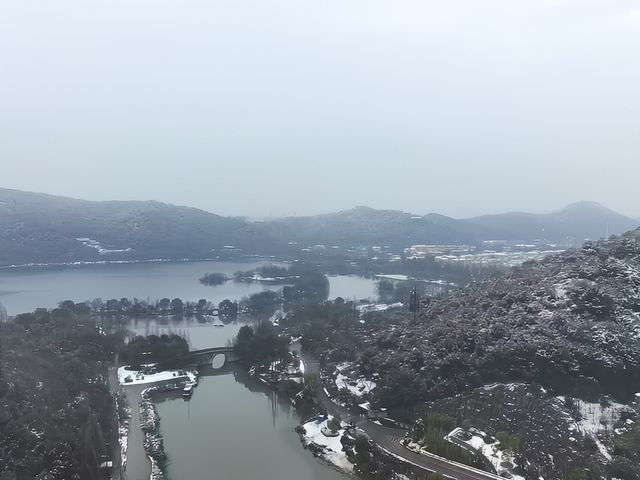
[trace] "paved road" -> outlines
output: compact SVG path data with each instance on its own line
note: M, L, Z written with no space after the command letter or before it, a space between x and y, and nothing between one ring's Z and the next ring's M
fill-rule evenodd
M402 446L400 442L405 436L406 430L387 427L371 422L364 417L332 401L325 391L323 386L319 383L317 389L317 398L321 407L333 416L338 416L344 421L350 421L359 429L366 433L378 447L404 461L429 472L436 472L456 480L487 480L504 479L496 475L465 467L458 464L437 456L420 454L411 451ZM319 362L312 356L303 352L298 348L291 348L299 354L305 366L305 373L312 373L316 374L320 383L320 378L319 373L320 369Z

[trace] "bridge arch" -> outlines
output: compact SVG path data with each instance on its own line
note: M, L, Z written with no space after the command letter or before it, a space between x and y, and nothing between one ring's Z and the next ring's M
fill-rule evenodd
M222 352L218 353L214 353L211 360L211 367L215 369L220 369L224 367L226 365L227 361L227 357L228 353Z
M227 347L216 347L191 351L180 359L182 363L199 365L214 366L214 361L217 357L222 355L224 358L224 364L237 361L237 358L234 347L231 346Z

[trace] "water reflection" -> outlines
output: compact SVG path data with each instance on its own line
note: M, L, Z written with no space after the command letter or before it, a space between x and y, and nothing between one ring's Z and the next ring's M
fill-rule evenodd
M222 478L233 479L260 478L266 480L279 480L287 478L306 480L334 480L347 478L314 458L301 445L293 429L305 414L296 412L287 398L279 395L272 389L262 384L236 364L228 364L218 369L210 367L202 369L199 383L190 401L183 400L179 392L162 393L155 397L167 454L169 458L168 474L171 479L199 479Z

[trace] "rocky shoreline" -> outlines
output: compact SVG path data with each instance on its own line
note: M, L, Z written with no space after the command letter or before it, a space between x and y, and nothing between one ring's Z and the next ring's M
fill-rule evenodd
M164 450L163 438L160 432L160 419L151 398L151 393L160 389L157 387L150 387L142 391L139 408L141 428L145 436L144 441L144 448L151 462L151 469L150 480L166 480L165 470L167 461L167 456Z
M131 412L131 408L127 405L126 392L122 389L116 393L115 397L118 427L118 442L120 447L121 469L122 472L126 471L128 446L128 439L130 426Z

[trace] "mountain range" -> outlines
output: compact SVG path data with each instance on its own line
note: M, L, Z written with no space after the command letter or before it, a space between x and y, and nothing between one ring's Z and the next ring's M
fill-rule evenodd
M0 188L0 265L112 260L189 259L213 258L230 251L259 255L278 255L290 252L293 244L298 248L319 244L347 247L359 245L387 245L397 252L412 244L446 243L451 244L478 244L486 240L577 244L586 239L595 239L637 228L639 222L592 202L579 202L549 214L509 213L460 219L434 214L421 216L394 210L380 210L363 207L322 215L290 217L254 223L242 218L221 216L198 209L152 201L92 201Z

